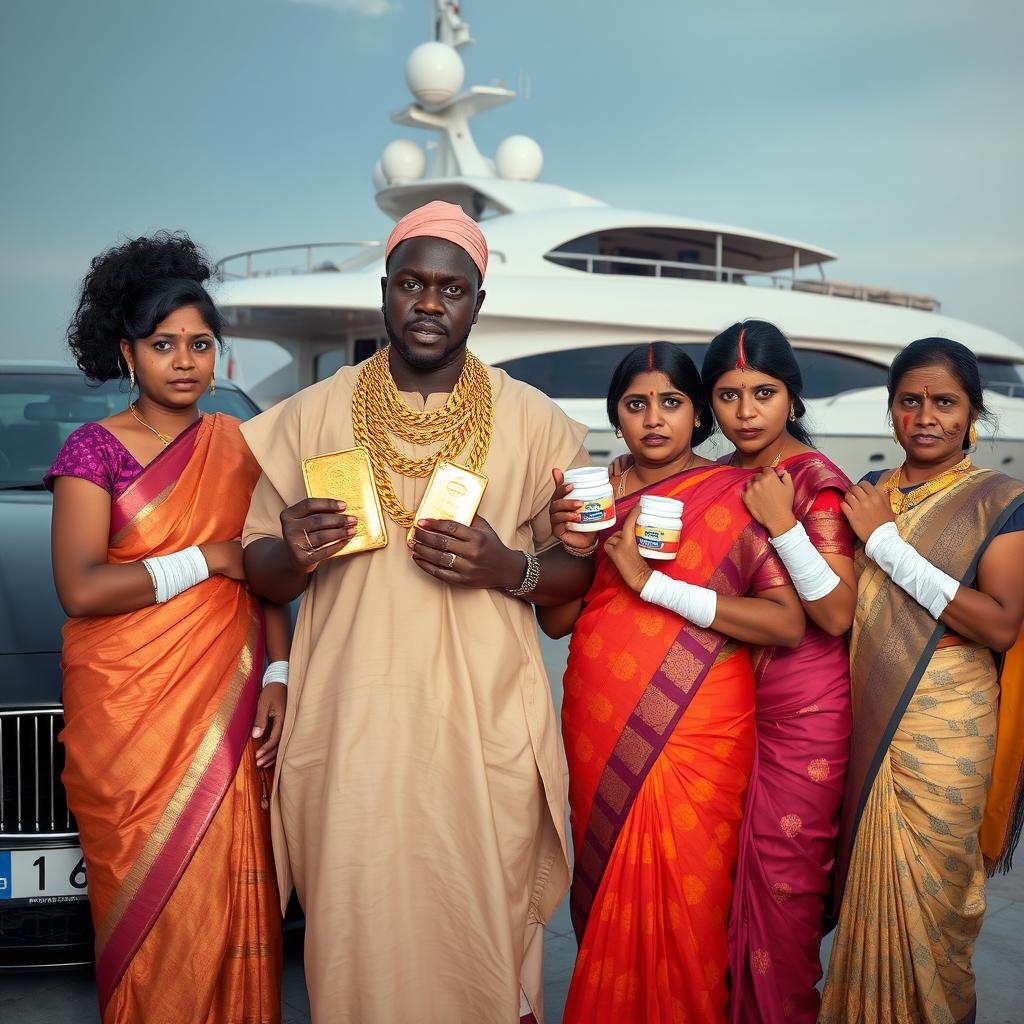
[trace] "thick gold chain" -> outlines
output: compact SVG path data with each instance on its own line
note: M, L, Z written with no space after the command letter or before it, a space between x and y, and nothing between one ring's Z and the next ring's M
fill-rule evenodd
M358 376L353 395L352 410L355 443L367 451L373 468L382 507L390 519L398 525L407 528L413 524L414 513L403 506L395 491L387 470L408 478L424 478L429 476L438 462L455 460L475 436L475 442L466 462L468 469L479 471L486 461L493 430L493 405L490 381L485 365L467 351L462 373L443 407L435 410L414 411L402 401L389 369L389 348L385 348L365 362ZM409 443L424 446L441 443L433 453L422 458L412 458L398 451L391 439L391 434Z
M899 489L899 482L902 476L903 467L891 474L884 486L889 498L891 509L895 515L901 515L926 498L952 485L973 467L968 456L954 466L910 491L905 493Z

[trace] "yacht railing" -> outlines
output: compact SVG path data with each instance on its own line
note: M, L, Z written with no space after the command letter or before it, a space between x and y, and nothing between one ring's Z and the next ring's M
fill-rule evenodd
M323 272L342 272L366 258L370 251L383 249L385 243L378 241L337 241L262 248L245 251L227 256L217 262L214 271L214 276L221 281ZM337 261L324 257L323 250L358 249ZM271 265L260 265L260 258L273 253L279 262L283 254L289 254L285 263L277 262ZM506 262L506 256L502 251L490 249L489 254L491 259L502 263Z
M566 251L552 251L546 254L547 260L590 273L613 273L661 278L685 278L735 284L746 284L896 305L928 311L939 311L940 302L930 296L827 280L824 276L819 280L797 277L790 271L772 273L717 265L634 257L612 256Z
M214 274L220 280L228 280L304 273L340 271L347 265L365 255L367 250L383 248L382 241L340 241L269 247L245 251L227 256L216 263ZM259 266L260 258L269 254L288 254L295 260L284 265ZM355 253L350 252L337 262L328 258L322 258L325 250L348 250L357 249Z

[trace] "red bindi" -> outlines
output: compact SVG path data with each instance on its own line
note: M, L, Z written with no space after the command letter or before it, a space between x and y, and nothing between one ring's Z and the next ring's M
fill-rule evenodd
M929 393L928 386L924 385L923 391L925 398L929 397Z

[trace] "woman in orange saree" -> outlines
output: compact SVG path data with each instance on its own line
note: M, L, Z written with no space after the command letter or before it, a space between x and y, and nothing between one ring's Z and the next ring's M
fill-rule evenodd
M803 632L803 613L763 529L752 520L741 499L743 474L696 457L689 448L710 434L710 414L704 407L697 370L676 347L657 342L626 358L613 379L609 408L613 423L621 428L636 461L620 480L616 512L623 530L598 540L594 580L576 619L564 683L563 728L570 778L570 799L575 858L570 910L580 947L563 1019L569 1024L621 1024L670 1021L726 1021L727 931L738 833L754 747L754 683L746 642L795 645ZM670 587L680 581L718 598L705 614L690 612L703 626L645 599L651 574L632 537L640 496L654 494L684 501L684 531L674 560L657 562ZM559 493L552 510L563 543L579 547L580 536L563 530L574 504ZM558 618L544 614L542 624L553 633L565 629L567 613L559 609Z
M255 750L252 740L258 708L263 725L275 685L260 693L264 662L264 616L241 576L239 535L259 470L231 416L200 416L194 404L212 373L212 339L220 324L200 285L180 275L169 284L148 282L158 299L150 332L125 344L124 357L142 392L137 406L100 424L88 424L70 437L46 480L54 485L54 569L59 594L71 617L64 628L65 787L80 833L96 935L96 983L104 1024L182 1022L280 1021L281 926L266 807L268 750ZM167 579L153 565L188 550L198 552L209 572L194 584L166 594ZM159 437L160 447L152 459L137 435L123 428L131 418ZM162 256L187 265L189 253L164 241L148 243ZM94 348L74 347L84 369L103 375ZM123 267L126 253L107 256Z

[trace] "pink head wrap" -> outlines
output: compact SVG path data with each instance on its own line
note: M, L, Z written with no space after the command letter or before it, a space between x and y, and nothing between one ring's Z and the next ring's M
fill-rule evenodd
M488 248L486 240L478 225L458 205L440 201L433 201L410 212L398 221L387 240L385 250L385 263L399 244L410 238L426 236L447 240L464 249L479 269L482 281L485 274L488 260Z

